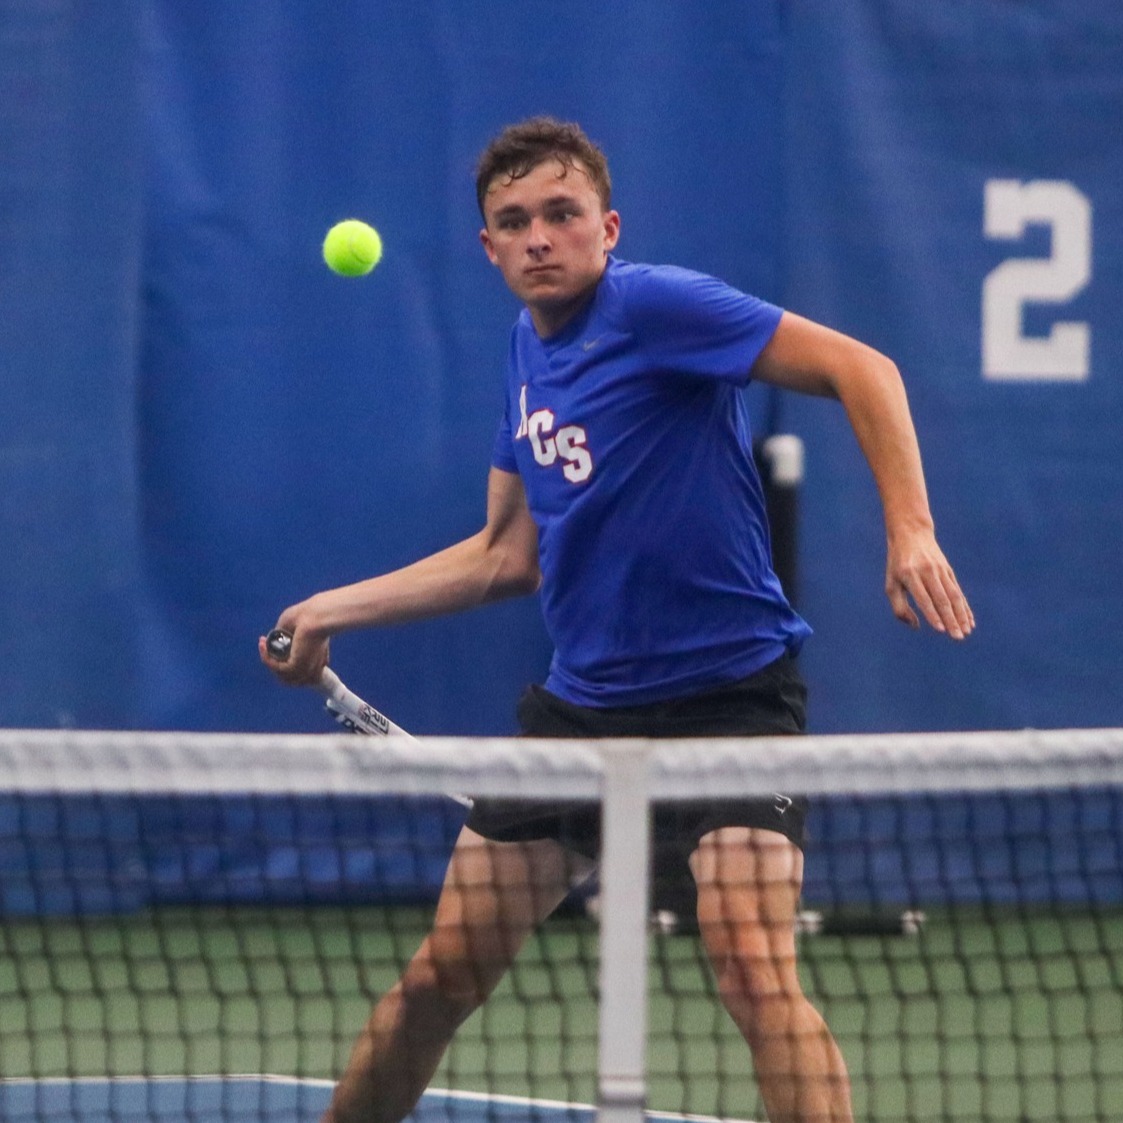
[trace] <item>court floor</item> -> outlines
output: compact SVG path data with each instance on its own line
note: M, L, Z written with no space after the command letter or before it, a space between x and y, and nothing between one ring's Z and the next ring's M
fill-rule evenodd
M331 1082L268 1076L234 1077L21 1080L0 1082L0 1120L9 1123L185 1123L316 1123L327 1104L331 1093ZM524 1098L433 1090L425 1094L412 1117L415 1123L590 1123L595 1113L591 1107ZM686 1117L655 1112L649 1118L672 1122Z
M0 1123L182 1120L203 1123L317 1119L373 998L388 987L424 932L427 917L411 910L162 910L137 916L0 923ZM919 937L807 938L800 953L805 987L828 1020L850 1067L856 1110L869 1123L1067 1123L1123 1120L1123 913L985 909L951 916L930 915ZM559 920L530 941L515 971L459 1031L434 1084L464 1093L426 1098L422 1123L492 1119L556 1119L564 1104L593 1102L596 1049L596 929L584 920ZM721 1006L691 935L656 935L652 942L648 1104L671 1117L759 1118L761 1111L747 1049ZM283 1073L278 1079L204 1079L205 1073Z

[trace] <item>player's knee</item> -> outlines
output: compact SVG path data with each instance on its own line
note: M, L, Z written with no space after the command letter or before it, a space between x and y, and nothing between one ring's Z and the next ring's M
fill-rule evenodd
M761 1045L790 1037L797 1022L797 1006L805 1001L797 984L794 993L790 985L785 985L782 974L772 971L762 971L731 966L719 974L717 981L718 992L722 1003L754 1050Z
M475 955L461 942L429 937L411 962L402 980L402 994L405 1002L440 1005L456 1018L463 1019L480 1006L497 984L505 970L505 964L493 962L487 956Z
M785 973L768 957L728 955L716 967L717 989L723 1000L742 1002L752 1004L763 1003L786 994Z
M732 946L723 941L720 949L710 949L717 991L722 1002L747 1033L766 1035L783 1032L793 1004L801 1002L803 998L794 956L779 952L766 938L746 940Z

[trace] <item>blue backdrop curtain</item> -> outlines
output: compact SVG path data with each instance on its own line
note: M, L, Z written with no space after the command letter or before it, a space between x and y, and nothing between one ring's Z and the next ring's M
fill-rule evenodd
M255 637L292 600L411 560L479 528L513 300L479 250L472 176L475 154L504 122L539 111L578 119L609 149L624 223L621 256L692 265L867 340L896 358L909 385L941 539L978 611L978 635L961 647L895 623L881 593L885 549L876 492L837 405L750 393L754 416L804 437L808 464L801 528L801 607L817 632L804 651L816 731L1120 723L1116 680L1123 656L1120 326L1123 18L1116 3L724 2L417 4L128 3L71 5L0 2L0 401L0 720L3 724L320 730L322 721L307 696L278 688L256 662ZM550 651L533 599L456 618L337 641L336 660L354 685L417 732L509 733L517 692L544 672ZM1068 184L1090 207L1090 277L1071 298L1023 302L1024 334L1044 337L1058 321L1088 325L1090 367L1081 381L994 381L982 373L981 291L1004 260L1058 253L1048 221L1007 240L984 235L984 197L992 180ZM323 230L351 214L380 226L387 257L362 281L337 279L318 260Z

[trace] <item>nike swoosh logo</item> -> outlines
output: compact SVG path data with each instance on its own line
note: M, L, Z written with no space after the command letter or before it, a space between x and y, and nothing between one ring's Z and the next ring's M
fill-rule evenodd
M585 341L583 341L582 346L583 350L587 352L590 351L600 343L602 337L597 337L596 339Z

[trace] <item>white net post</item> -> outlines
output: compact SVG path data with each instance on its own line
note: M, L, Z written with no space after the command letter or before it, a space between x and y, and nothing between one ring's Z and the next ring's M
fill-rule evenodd
M647 782L648 746L643 743L620 742L605 747L602 808L599 1048L597 1123L643 1123L645 1105L645 1057L647 1026L647 924L650 852Z

